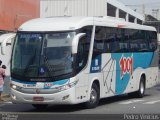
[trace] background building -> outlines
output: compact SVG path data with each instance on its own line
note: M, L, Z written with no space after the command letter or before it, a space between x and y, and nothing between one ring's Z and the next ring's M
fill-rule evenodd
M144 21L144 17L140 14L134 11L128 7L121 3L116 0L41 0L40 3L40 17L44 17L59 16L109 16L118 18L122 18L127 21L142 24L142 21Z
M115 19L120 19L124 20L128 22L132 22L140 24L142 24L144 20L144 16L138 13L121 3L116 0L0 0L0 25L1 35L2 33L4 34L0 36L0 58L7 67L7 68L6 72L9 77L10 73L10 57L13 43L15 35L15 33L9 33L5 34L3 33L10 32L16 32L19 26L27 20L39 17L45 18L43 17L62 16L109 16L114 18Z
M26 21L30 19L36 18L39 17L40 11L39 12L40 1L38 0L0 0L0 30L4 32L5 31L16 31L19 26Z

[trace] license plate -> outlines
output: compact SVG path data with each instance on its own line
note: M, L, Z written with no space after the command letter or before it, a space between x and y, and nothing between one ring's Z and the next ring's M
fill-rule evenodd
M35 96L37 97L33 97L33 101L44 101L44 97L39 97Z

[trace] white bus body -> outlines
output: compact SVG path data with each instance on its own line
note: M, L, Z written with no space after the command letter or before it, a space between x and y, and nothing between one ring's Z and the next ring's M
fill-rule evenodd
M141 98L144 94L145 88L149 88L155 85L158 81L158 54L156 42L157 40L157 36L152 37L156 32L155 28L136 24L114 19L111 19L107 17L56 17L52 18L37 19L26 22L19 28L15 42L12 55L11 76L11 97L13 103L25 103L32 104L37 107L48 104L76 104L86 102L86 105L91 108L96 106L98 104L99 98L103 98L123 94L134 92ZM62 50L56 47L67 46L71 41L72 61L76 60L80 61L82 56L83 62L78 62L78 66L81 66L86 59L86 64L79 70L76 68L77 73L63 79L56 77L51 77L52 75L61 73L53 72L51 64L56 64L60 66L61 58L56 60L50 61L50 56L53 59L59 55L49 56L42 61L47 67L47 68L40 66L34 69L36 62L38 52L36 52L39 48L32 50L34 54L30 56L36 60L31 60L33 65L27 65L29 62L25 63L25 58L29 58L28 54L21 54L25 51L21 51L22 53L15 51L20 49L24 43L27 44L28 38L34 39L38 47L39 42L45 39L52 41L45 43L45 42L41 45L45 47L43 49L48 49L52 47L58 49L60 55ZM140 32L142 35L143 31L146 36L146 32L152 32L149 38L155 41L149 44L141 43L141 38L139 38ZM47 75L52 78L49 80L42 77L38 78L30 76L38 69L38 75L43 76ZM64 32L68 31L64 45L62 37L58 35ZM79 46L83 46L86 52L82 51L83 55L79 55ZM26 64L27 68L23 71L23 64ZM21 60L22 64L15 63ZM73 33L71 32L76 32L73 38L72 37ZM112 38L112 33L116 30L115 33ZM44 50L42 51L41 55L45 54ZM21 55L21 59L15 56ZM74 55L79 57L78 59L74 58ZM42 36L38 33L45 33ZM124 40L122 41L124 34L125 36ZM87 32L89 27L90 33ZM54 43L53 39L58 42ZM55 70L59 69L54 66ZM135 42L131 42L133 38ZM122 33L125 29L125 34ZM121 51L124 46L124 51ZM69 42L67 40L72 38ZM115 49L112 51L111 47ZM52 73L50 76L47 74ZM85 46L87 43L89 46ZM131 51L126 51L125 49L129 50ZM83 58L84 55L87 58Z

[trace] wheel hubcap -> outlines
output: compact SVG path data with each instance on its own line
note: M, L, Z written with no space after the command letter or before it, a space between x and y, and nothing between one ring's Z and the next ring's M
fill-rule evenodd
M140 89L142 95L144 92L144 85L145 84L141 83L141 86Z
M92 88L91 90L90 101L91 103L95 103L97 100L97 94L96 90Z

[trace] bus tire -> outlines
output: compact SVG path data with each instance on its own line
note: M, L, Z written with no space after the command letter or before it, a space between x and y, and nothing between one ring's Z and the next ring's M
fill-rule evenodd
M139 98L143 98L145 93L145 78L142 76L141 75L139 86L139 90L135 92L135 96Z
M33 107L37 109L44 109L48 107L48 105L46 104L32 104Z
M97 107L97 106L99 103L100 95L100 91L98 86L94 83L93 83L90 94L90 100L89 101L85 103L86 108L90 109L93 108Z

